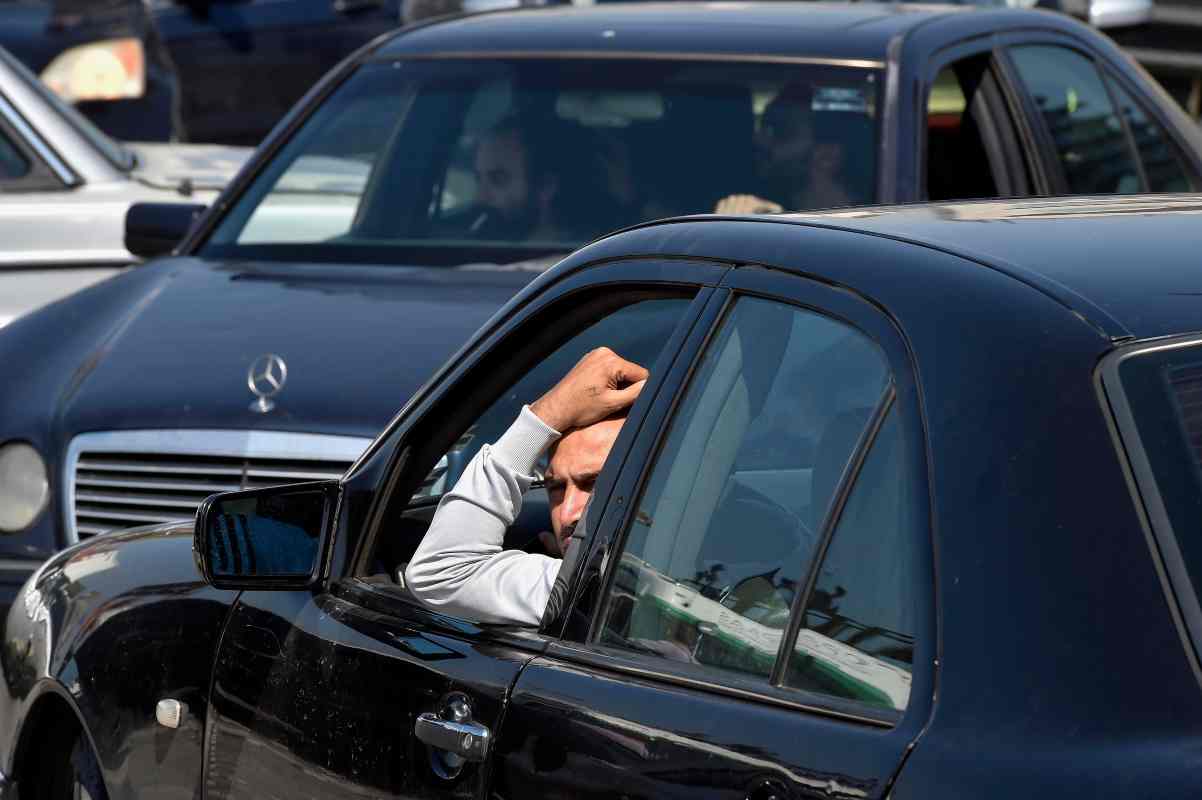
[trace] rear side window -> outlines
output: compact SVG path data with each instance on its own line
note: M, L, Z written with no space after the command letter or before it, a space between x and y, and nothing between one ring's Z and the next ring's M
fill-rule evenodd
M1197 530L1202 519L1202 346L1153 350L1127 357L1118 363L1117 376L1121 389L1118 409L1120 421L1128 414L1125 437L1134 436L1136 441L1128 443L1130 450L1143 454L1147 462L1136 466L1154 527L1171 536L1170 546L1178 550L1190 583L1195 587L1202 586L1202 539Z
M1099 73L1092 61L1075 51L1060 46L1027 45L1011 48L1010 54L1021 78L1046 124L1070 192L1076 194L1122 194L1142 191L1139 171L1122 124Z
M1195 188L1196 182L1186 166L1179 150L1166 130L1147 115L1133 97L1121 87L1112 77L1109 82L1116 102L1128 124L1148 182L1148 192L1187 192Z
M764 299L744 298L737 303L699 365L635 509L609 590L596 642L615 651L662 662L706 680L769 684L896 712L905 709L910 693L916 582L910 545L920 533L910 510L914 476L906 470L895 416L874 422L891 395L891 374L882 352L862 333L829 317ZM870 447L861 467L854 454L863 446Z

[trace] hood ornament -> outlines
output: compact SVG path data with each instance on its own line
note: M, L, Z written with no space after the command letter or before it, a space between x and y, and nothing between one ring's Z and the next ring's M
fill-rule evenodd
M271 399L283 389L287 379L287 365L282 357L273 353L267 353L256 359L249 368L247 375L247 383L249 390L259 398L250 405L250 410L259 413L267 413L276 406Z

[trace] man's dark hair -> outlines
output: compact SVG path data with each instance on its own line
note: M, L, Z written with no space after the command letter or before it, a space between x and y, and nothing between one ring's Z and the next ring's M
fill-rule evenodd
M517 138L523 148L528 178L531 184L540 185L548 179L561 173L558 156L564 143L555 139L554 132L561 125L556 119L541 115L535 116L512 113L502 118L489 129L486 138L502 138L510 136Z

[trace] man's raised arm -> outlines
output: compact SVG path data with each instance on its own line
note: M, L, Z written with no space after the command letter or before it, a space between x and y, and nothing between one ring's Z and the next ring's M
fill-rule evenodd
M483 446L470 462L452 490L443 497L427 533L404 572L408 588L428 608L481 622L538 625L562 564L559 558L502 549L505 532L520 512L523 495L535 478L535 467L540 457L556 442L562 432L588 426L629 407L643 387L647 374L644 368L620 358L607 347L588 352L558 384L531 405L523 408L517 420L495 444Z

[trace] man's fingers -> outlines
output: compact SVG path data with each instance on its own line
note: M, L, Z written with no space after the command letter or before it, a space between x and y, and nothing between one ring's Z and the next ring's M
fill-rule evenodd
M610 394L609 398L613 405L612 411L616 412L630 407L635 401L646 384L646 379L638 381L623 389L616 390Z
M613 384L615 388L625 385L645 380L649 376L649 372L642 366L617 357L617 363L612 374L614 379Z

